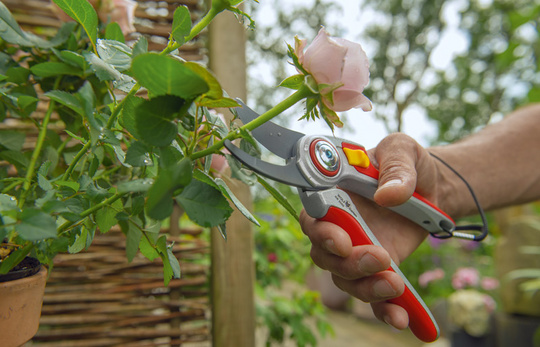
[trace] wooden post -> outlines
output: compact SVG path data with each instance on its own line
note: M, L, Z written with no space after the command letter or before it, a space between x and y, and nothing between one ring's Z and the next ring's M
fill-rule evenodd
M250 222L236 210L226 225L228 238L226 242L217 230L212 231L211 245L212 261L211 295L212 303L212 335L214 347L250 347L255 345L254 264L252 256L254 241ZM232 13L226 12L216 16L209 29L209 48L210 68L215 74L226 92L232 97L239 97L246 100L246 67L245 52L246 30ZM232 189L234 193L243 203L246 207L250 208L252 203L249 188L240 182L236 180Z

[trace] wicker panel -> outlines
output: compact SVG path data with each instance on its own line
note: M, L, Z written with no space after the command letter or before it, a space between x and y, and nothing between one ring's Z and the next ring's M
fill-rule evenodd
M144 35L148 38L150 50L162 50L166 45L170 32L174 10L181 5L187 6L190 10L192 14L192 21L196 22L201 14L203 1L199 0L173 0L157 1L137 0L138 4L135 16L135 27L137 32L130 35L127 39L135 41L139 35ZM18 22L25 30L32 31L39 34L50 34L59 27L61 23L55 15L50 4L51 0L1 0L10 10ZM179 53L184 59L194 61L202 60L204 58L203 43L197 41L194 43L186 44L181 48Z
M58 256L55 260L55 266L47 283L39 330L30 345L45 346L169 346L173 345L192 346L208 346L210 338L209 319L210 310L207 287L207 277L209 270L206 259L209 250L207 244L198 237L190 235L169 239L176 242L172 250L181 263L182 275L180 279L174 279L164 288L161 261L150 262L140 254L129 264L125 259L125 236L119 231L111 231L105 234L96 235L95 241L87 251L76 254Z

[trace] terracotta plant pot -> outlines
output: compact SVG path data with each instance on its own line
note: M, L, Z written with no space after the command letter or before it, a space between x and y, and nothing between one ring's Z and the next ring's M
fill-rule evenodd
M45 285L47 277L47 271L45 267L39 265L37 272L27 277L8 281L0 283L0 333L2 346L7 347L16 347L20 346L28 341L37 333L43 300Z

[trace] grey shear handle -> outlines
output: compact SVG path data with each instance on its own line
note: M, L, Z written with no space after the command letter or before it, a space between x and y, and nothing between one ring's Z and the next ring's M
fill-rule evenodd
M415 196L413 196L403 204L387 208L414 222L430 233L436 233L441 231L450 232L454 230L455 226L455 222L448 216L431 204ZM345 178L340 182L340 187L346 190L350 191L370 200L374 202L374 195L378 187L378 180L364 175L362 176L355 172L353 177L349 179Z

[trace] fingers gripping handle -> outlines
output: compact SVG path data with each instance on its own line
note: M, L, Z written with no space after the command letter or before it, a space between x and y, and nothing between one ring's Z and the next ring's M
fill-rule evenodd
M330 189L330 190L319 192L309 192L301 191L299 192L306 211L309 215L320 220L331 222L343 228L350 236L354 246L371 244L381 246L379 242L360 216L349 196L343 191L339 189ZM407 279L400 270L396 264L392 261L391 266L387 271L393 271L401 276L405 283L405 292L399 297L388 301L404 308L407 312L409 316L409 328L417 338L425 342L431 342L436 340L439 335L439 329L437 324L428 308Z

